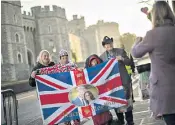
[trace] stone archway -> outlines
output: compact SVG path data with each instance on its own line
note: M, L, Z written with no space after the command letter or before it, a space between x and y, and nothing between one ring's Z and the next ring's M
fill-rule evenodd
M29 68L30 71L33 69L34 65L33 57L34 59L32 52L28 50L27 51L27 56Z

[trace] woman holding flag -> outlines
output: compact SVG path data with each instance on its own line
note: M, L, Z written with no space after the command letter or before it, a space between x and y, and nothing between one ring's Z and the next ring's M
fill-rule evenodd
M59 63L54 65L55 66L40 69L40 74L47 74L56 73L63 72L67 72L75 70L80 70L82 69L78 69L77 65L70 61L69 60L68 52L65 50L61 50L59 53L59 59L60 59ZM78 125L80 124L80 120L78 119L76 120L74 120L74 125ZM71 125L71 122L65 122L65 125Z
M39 54L38 58L37 59L37 63L35 67L33 69L31 75L29 79L29 85L33 87L37 86L36 85L35 78L36 73L37 75L37 70L42 68L49 67L55 65L55 64L56 63L52 62L50 54L47 50L42 50Z

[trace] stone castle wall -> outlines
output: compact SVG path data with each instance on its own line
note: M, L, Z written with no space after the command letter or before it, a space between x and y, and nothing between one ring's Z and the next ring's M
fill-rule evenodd
M2 14L1 22L2 31L1 29L2 42L1 46L3 51L1 53L3 62L1 61L2 72L1 76L3 81L10 81L28 79L32 68L36 64L36 60L37 56L42 49L46 49L50 51L52 56L55 56L57 59L57 54L59 50L63 48L68 49L70 48L69 45L67 24L68 22L66 18L65 9L57 6L53 5L53 9L52 11L48 5L43 8L39 7L41 6L31 8L32 13L26 12L21 13L21 5L20 1L7 1L9 2L2 1L2 10L1 14ZM56 47L57 53L52 53L54 47ZM20 58L20 63L19 61Z

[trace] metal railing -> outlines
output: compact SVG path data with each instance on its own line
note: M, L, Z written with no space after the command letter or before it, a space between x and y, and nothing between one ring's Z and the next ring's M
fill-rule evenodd
M12 89L8 89L6 90L2 90L1 93L1 125L18 125L18 115L17 110L18 106L18 102L16 98L16 95Z

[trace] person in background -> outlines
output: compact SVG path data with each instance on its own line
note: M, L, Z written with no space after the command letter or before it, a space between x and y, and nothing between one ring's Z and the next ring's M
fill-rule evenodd
M55 65L55 63L51 61L51 57L49 52L46 50L42 50L39 54L38 58L37 59L37 63L35 67L33 69L29 79L29 84L30 86L35 87L36 85L35 78L36 73L37 75L37 70L42 68L49 67Z
M151 61L150 59L145 57L146 59L143 58L137 62L137 69L139 76L139 84L141 92L141 98L142 100L149 99L149 85L150 83L149 78L151 69L150 64L151 66Z
M127 69L128 73L131 78L132 81L132 75L134 77L135 76L135 64L134 64L134 61L133 58L131 54L129 54L130 56L129 55L131 62L130 66L126 65L125 67L126 67L126 69ZM135 100L134 100L133 88L131 83L131 89L132 89L132 100L133 100L133 102L135 102ZM132 82L131 82L132 83Z
M92 118L94 125L110 125L112 121L112 116L110 112L111 111L108 111L104 112L100 114L93 116L92 117ZM99 58L96 54L94 54L90 56L86 59L85 66L85 68L87 68L95 66L103 62L103 60Z
M132 76L135 76L135 63L134 63L134 60L132 56L130 53L127 54L129 56L129 59L130 59L130 65L127 65L125 66L127 70L128 73L132 81ZM134 100L133 88L132 88L132 84L131 84L131 89L132 89L132 100L133 100L133 102L135 102L135 100ZM125 50L125 46L123 44L121 48ZM131 82L132 83L132 82Z
M131 68L133 77L135 74L135 65L134 60L131 54L130 54L131 66L130 64Z
M162 114L165 121L167 125L175 125L175 98L174 100L175 94L175 41L175 16L174 16L172 11L167 2L163 1L156 1L151 12L151 14L152 30L151 30L147 32L145 37L144 38L138 37L135 44L132 49L132 55L137 58L141 58L142 57L147 53L149 53L149 56L151 60L150 87L150 108L157 117L158 114Z
M126 98L128 101L128 107L124 109L125 114L126 118L125 116L128 125L134 125L133 116L133 111L132 113L133 108L132 103L132 97L131 99L132 93L131 85L132 83L131 78L128 74L125 66L131 64L131 61L127 55L124 49L118 48L113 48L113 38L109 38L108 36L105 36L102 42L102 46L107 50L99 57L104 61L107 61L112 58L116 58L118 60L119 64L119 69L122 82L122 84L125 90L125 94ZM117 108L119 109L115 109L115 111L117 115L119 122L123 125L125 124L123 112L124 111L120 109L122 108Z

